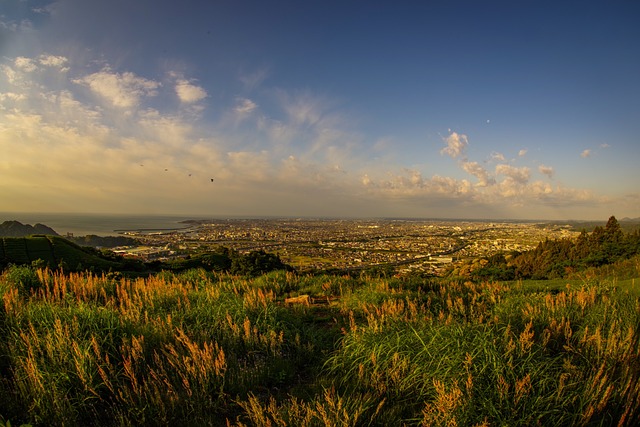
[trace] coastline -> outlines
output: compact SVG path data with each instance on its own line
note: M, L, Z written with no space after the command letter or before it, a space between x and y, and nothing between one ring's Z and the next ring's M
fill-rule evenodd
M191 226L180 222L199 217L195 216L157 215L96 214L70 213L46 213L0 212L0 223L6 221L18 221L23 224L34 225L38 223L46 225L61 235L73 234L75 236L93 235L102 236L115 236L130 232L150 232L175 231L188 228Z

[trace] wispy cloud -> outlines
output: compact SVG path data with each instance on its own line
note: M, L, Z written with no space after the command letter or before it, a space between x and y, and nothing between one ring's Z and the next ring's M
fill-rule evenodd
M270 73L269 67L263 67L255 70L249 73L244 73L238 78L243 84L246 91L251 91L258 87L266 80Z
M583 158L587 158L591 156L592 152L592 150L590 149L586 149L582 151L580 155Z
M246 98L243 98L239 99L237 104L235 108L233 109L238 113L243 114L247 114L252 112L253 111L257 108L257 104L251 100Z
M493 160L500 161L504 162L506 160L503 154L498 152L492 152L491 155L491 159Z
M93 72L72 69L63 56L41 55L33 58L19 57L0 64L0 103L0 146L2 150L0 198L19 202L24 209L38 209L35 201L56 211L71 209L113 211L153 209L161 211L177 205L188 211L208 211L223 204L232 212L250 213L262 205L309 214L313 208L317 214L366 213L361 207L370 207L372 216L379 212L415 214L437 206L442 215L464 215L470 207L489 209L493 206L553 206L595 202L597 198L591 193L530 180L530 169L505 163L503 154L491 151L487 157L499 162L494 170L466 157L470 142L467 135L452 131L444 138L440 152L456 160L457 171L446 174L388 162L397 146L392 136L368 142L354 129L348 115L338 109L332 100L306 92L270 91L276 94L269 101L280 109L267 112L253 98L236 96L226 105L215 106L227 113L226 118L206 123L184 115L183 109L196 106L209 95L193 78L174 72L164 84L131 72L104 66ZM551 179L555 169L540 164L537 171ZM227 119L243 115L242 127ZM42 73L58 72L56 79L44 79ZM160 104L156 98L173 99L173 104ZM471 179L460 178L458 174L469 174Z

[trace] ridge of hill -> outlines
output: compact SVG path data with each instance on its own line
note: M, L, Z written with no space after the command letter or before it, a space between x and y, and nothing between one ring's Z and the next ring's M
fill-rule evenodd
M15 220L5 221L0 224L0 237L24 237L35 234L59 236L57 232L51 228L41 223L36 223L35 225L23 224Z
M34 225L24 224L16 220L9 220L0 224L0 237L26 237L36 235L42 235L61 236L55 230L48 226L40 223ZM125 236L108 236L86 235L77 237L69 236L65 238L81 246L87 246L97 248L105 247L110 248L119 246L134 245L139 244L138 240Z

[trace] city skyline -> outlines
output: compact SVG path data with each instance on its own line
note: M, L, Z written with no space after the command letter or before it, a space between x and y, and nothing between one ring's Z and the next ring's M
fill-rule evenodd
M51 1L9 0L0 9L0 211L259 216L532 219L595 219L640 217L640 146L636 138L640 131L640 30L636 23L640 5L629 2L425 2L421 4L378 2L189 2L66 0Z

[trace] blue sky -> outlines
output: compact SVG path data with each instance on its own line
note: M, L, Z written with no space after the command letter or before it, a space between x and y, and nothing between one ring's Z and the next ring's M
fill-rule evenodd
M640 216L640 143L640 25L640 3L629 1L487 1L374 2L338 1L193 1L5 0L0 8L0 211L229 215L548 219L602 219Z

